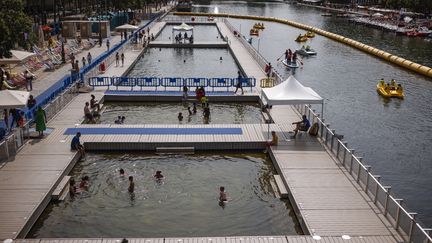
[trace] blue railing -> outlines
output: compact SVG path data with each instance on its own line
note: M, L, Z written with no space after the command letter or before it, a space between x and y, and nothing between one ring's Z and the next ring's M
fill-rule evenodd
M83 80L84 75L95 68L98 68L100 64L106 60L109 56L116 52L126 44L129 40L123 40L123 41L114 46L108 51L102 54L97 57L89 64L81 69L79 73L74 73L65 76L61 79L52 85L52 86L36 97L37 104L31 109L26 109L25 114L26 118L29 120L33 119L33 115L38 106L42 106L42 107L50 103L53 99L64 91L68 88L78 80ZM100 78L99 81L99 85L92 85L95 86L105 86L113 83L111 78ZM138 32L147 27L162 14L157 14L147 23L135 31ZM109 81L109 84L105 83Z
M174 77L176 78L164 77L160 78L156 77L93 77L89 79L89 85L95 87L101 87L101 86L109 88L112 87L116 87L117 90L119 86L120 87L131 87L131 89L136 86L141 88L144 87L153 87L157 89L159 87L165 87L163 88L172 87L180 89L185 86L189 88L194 87L211 87L214 91L214 88L227 88L228 91L230 87L236 87L239 80L238 78L184 78ZM256 78L241 78L242 87L247 88L252 88L256 86Z

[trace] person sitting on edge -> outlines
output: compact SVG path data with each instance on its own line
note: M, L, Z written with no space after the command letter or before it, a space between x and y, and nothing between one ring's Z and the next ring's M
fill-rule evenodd
M71 150L74 151L78 151L80 153L80 157L83 158L85 155L85 151L84 146L80 143L80 139L81 133L79 132L78 131L72 140L71 143Z
M227 201L227 195L225 191L225 189L222 185L220 188L219 196L219 200L220 202L224 202Z
M97 109L98 112L100 110L100 106L98 102L98 100L96 100L94 95L92 93L90 102L90 106L92 109L95 108Z
M134 187L135 185L133 180L133 176L129 176L129 182L128 191L129 193L133 193L134 191Z
M76 195L77 191L76 184L75 186L75 181L72 177L69 182L69 189L70 197L74 197Z
M275 131L271 131L272 139L273 140L267 141L267 146L277 146L278 144L278 136L277 136Z
M190 116L191 115L192 115L191 107L189 105L187 109Z
M154 177L156 180L160 180L164 178L164 177L161 173L161 171L156 171L156 175L155 173Z
M183 116L181 112L178 114L178 120L181 121L183 120Z
M90 108L90 106L89 102L86 102L85 105L84 109L84 113L85 117L89 120L90 123L95 123L95 121L93 115L92 116L89 106Z
M299 130L300 131L308 131L308 130L310 127L311 126L309 121L306 116L307 115L303 115L302 118L302 120L297 122L293 122L292 124L296 124L296 128L294 129L294 133L293 138L295 138Z
M125 173L124 169L120 168L119 172L120 176L124 177L123 176L125 175Z

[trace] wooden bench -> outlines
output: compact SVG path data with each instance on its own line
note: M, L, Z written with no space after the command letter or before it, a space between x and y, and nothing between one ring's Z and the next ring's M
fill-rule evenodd
M64 176L63 178L56 188L53 192L52 195L52 199L55 200L59 200L61 201L65 199L69 192L69 182L71 177L69 176Z

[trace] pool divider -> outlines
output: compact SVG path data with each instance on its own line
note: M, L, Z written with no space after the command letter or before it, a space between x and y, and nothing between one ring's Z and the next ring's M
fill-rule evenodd
M430 78L432 78L432 68L416 63L392 54L373 47L354 40L343 36L339 35L314 27L296 22L285 19L280 18L260 16L244 15L221 13L217 14L213 13L201 13L179 12L175 12L174 15L189 16L204 16L225 17L230 18L249 19L254 20L274 22L292 26L298 28L314 32L318 34L350 46L360 50L366 53L373 55L382 59L386 61L415 72Z

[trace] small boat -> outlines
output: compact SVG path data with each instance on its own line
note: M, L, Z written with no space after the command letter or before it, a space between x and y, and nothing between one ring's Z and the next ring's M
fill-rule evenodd
M309 38L314 38L315 37L315 33L310 31L309 31L304 35L307 36Z
M265 27L263 23L255 23L253 27L253 28L258 29L262 29L260 30L265 29Z
M412 31L406 32L406 36L411 37L417 37L418 36L418 32L414 30L415 31Z
M317 52L313 49L308 46L306 47L303 46L301 49L297 50L296 49L296 53L297 53L303 56L310 56L317 55Z
M282 62L282 64L290 68L299 68L300 66L300 62L299 60L293 61L287 61L287 59L284 59Z
M259 36L259 32L258 29L256 29L252 28L250 31L250 35L253 36L254 35L255 36Z
M214 21L214 17L210 16L209 16L207 20L210 21Z
M417 34L418 37L425 37L429 36L432 32L432 30L429 30L429 29L425 27L422 27L418 29Z
M300 35L294 40L297 42L306 42L308 39L308 37L304 35L305 36Z
M325 14L321 14L321 16L327 17L331 17L334 16L330 13L323 13Z
M377 92L382 96L386 98L398 98L402 99L404 98L404 94L402 86L393 81L391 84L386 84L382 79L377 85Z

